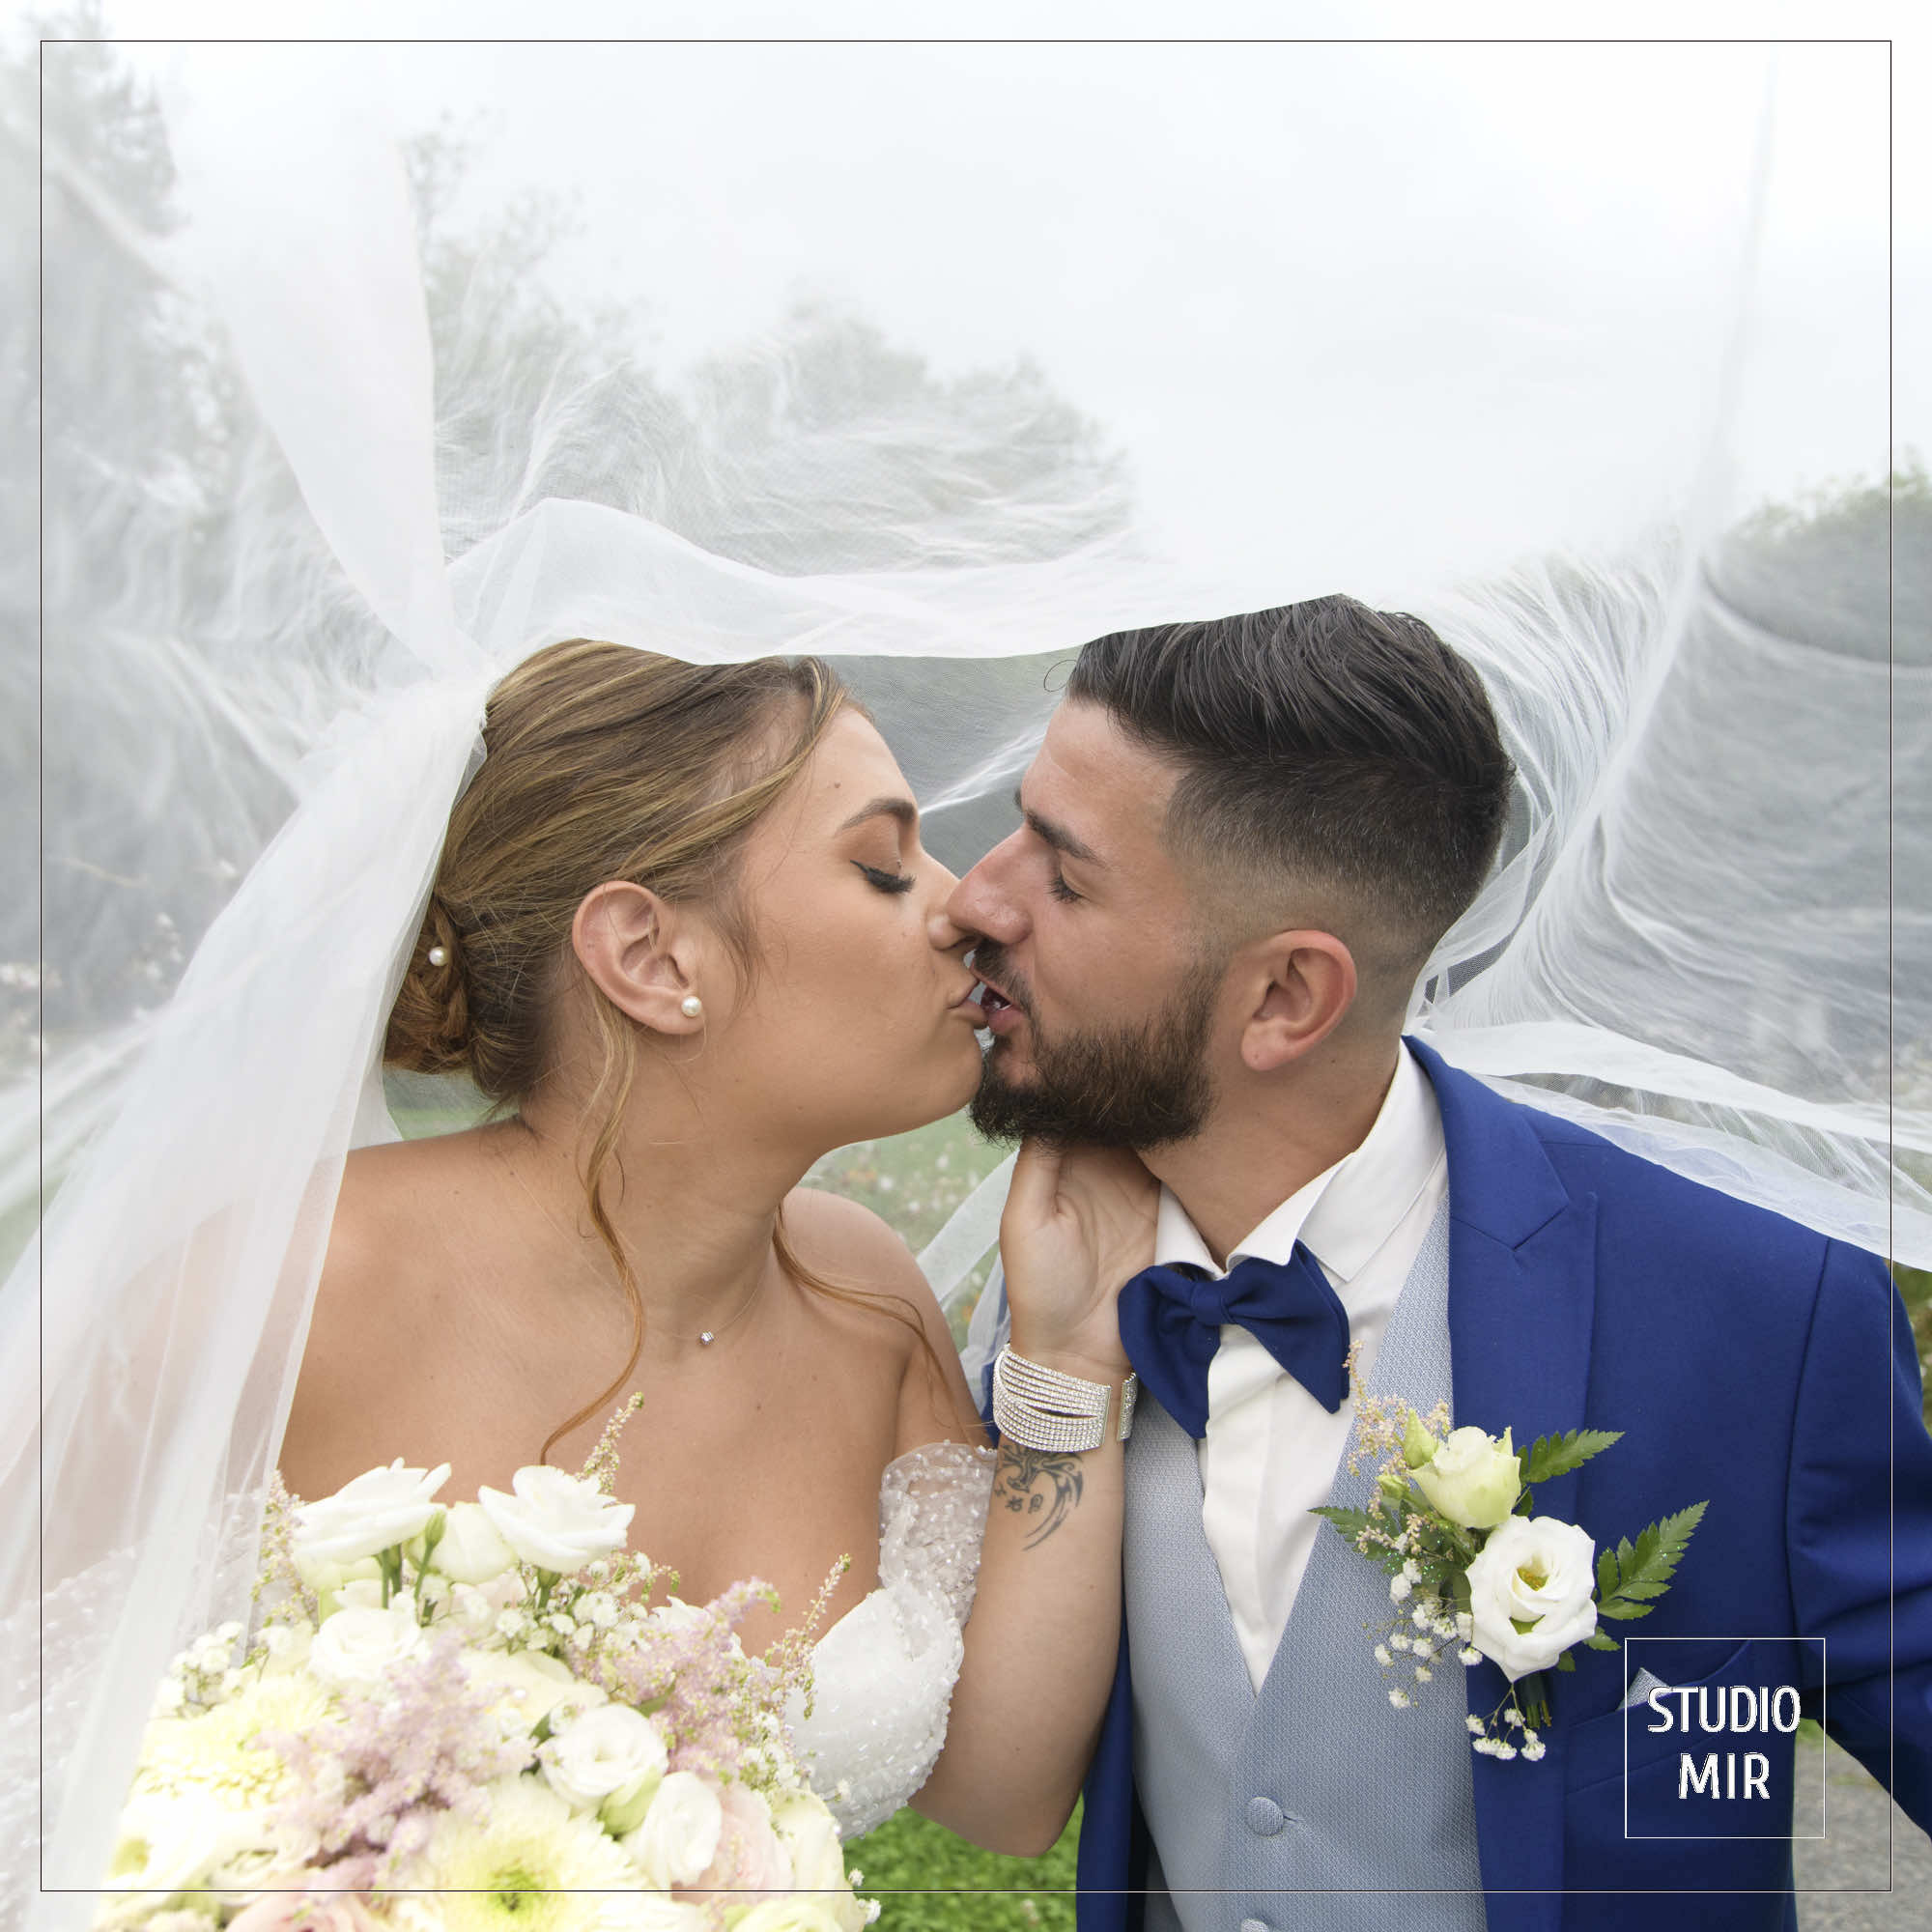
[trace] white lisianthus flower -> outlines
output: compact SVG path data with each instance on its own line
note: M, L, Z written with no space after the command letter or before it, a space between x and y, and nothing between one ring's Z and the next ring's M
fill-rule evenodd
M521 1724L531 1728L567 1700L586 1709L605 1701L606 1693L597 1686L575 1678L564 1663L545 1654L526 1651L507 1652L470 1649L462 1654L466 1674L491 1692L493 1711L514 1712Z
M1502 1522L1510 1514L1521 1491L1520 1466L1507 1428L1499 1443L1477 1427L1465 1427L1452 1431L1428 1463L1411 1470L1411 1479L1431 1504L1452 1522L1469 1528L1489 1529Z
M1564 1651L1587 1638L1597 1627L1597 1607L1593 1600L1595 1548L1592 1539L1580 1528L1552 1518L1511 1518L1499 1525L1468 1567L1474 1647L1500 1666L1512 1682L1551 1665Z
M138 1909L140 1917L167 1903L185 1889L200 1886L213 1866L228 1854L232 1843L227 1808L207 1789L191 1789L176 1794L136 1791L123 1809L103 1891L109 1912L118 1918L127 1908Z
M439 1510L433 1496L451 1472L447 1463L433 1470L406 1467L399 1457L390 1466L365 1471L330 1497L305 1505L296 1512L294 1545L296 1559L347 1565L406 1543L418 1535Z
M480 1503L456 1503L447 1509L442 1536L429 1556L429 1568L455 1582L473 1586L487 1583L513 1567L517 1555L497 1531Z
M365 1689L379 1684L392 1667L416 1654L427 1634L417 1624L412 1603L404 1602L386 1607L348 1607L327 1618L314 1636L307 1663L309 1674L336 1690Z
M639 1866L648 1884L660 1889L691 1885L708 1868L716 1856L724 1823L723 1805L717 1790L693 1772L672 1772L665 1776L640 1826L622 1839L623 1848Z
M613 1799L621 1812L636 1807L636 1815L614 1830L617 1835L636 1828L644 1815L644 1804L668 1769L668 1751L660 1731L651 1720L628 1706L607 1702L582 1713L552 1736L540 1752L544 1775L551 1787L578 1811L595 1809Z
M635 1506L617 1503L589 1482L554 1468L532 1465L518 1470L513 1478L513 1495L483 1487L478 1500L489 1520L519 1559L548 1572L564 1576L623 1548Z

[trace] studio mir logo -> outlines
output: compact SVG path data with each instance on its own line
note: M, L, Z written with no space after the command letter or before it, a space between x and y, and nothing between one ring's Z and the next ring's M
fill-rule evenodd
M1656 1719L1645 1727L1652 1735L1676 1731L1688 1740L1692 1732L1692 1706L1700 1741L1714 1735L1732 1741L1732 1747L1722 1750L1684 1748L1679 1752L1678 1796L1680 1801L1700 1794L1715 1799L1770 1799L1771 1756L1761 1748L1736 1748L1737 1742L1775 1731L1788 1735L1796 1732L1801 1718L1800 1693L1794 1686L1751 1686L1733 1684L1715 1687L1653 1688L1645 1700Z
M1624 1835L1631 1839L1817 1837L1824 1833L1824 1755L1815 1741L1799 1737L1803 1716L1825 1716L1827 1646L1818 1638L1714 1637L1631 1637L1626 1640L1626 1690L1622 1710Z

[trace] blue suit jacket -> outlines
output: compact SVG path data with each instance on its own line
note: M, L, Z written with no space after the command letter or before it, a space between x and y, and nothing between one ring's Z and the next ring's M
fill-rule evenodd
M1410 1040L1436 1094L1447 1149L1451 1227L1449 1309L1455 1421L1528 1441L1579 1426L1622 1430L1624 1439L1578 1471L1537 1489L1535 1512L1580 1523L1603 1546L1700 1498L1710 1506L1669 1590L1646 1619L1605 1627L1620 1637L1692 1639L1650 1653L1667 1684L1803 1683L1807 1710L1866 1765L1922 1828L1932 1819L1932 1442L1924 1432L1915 1339L1890 1279L1878 1259L1677 1177L1559 1119L1504 1100ZM1786 1838L1625 1838L1626 1748L1633 1795L1676 1797L1680 1734L1653 1735L1641 1708L1626 1741L1624 1656L1579 1649L1575 1673L1550 1674L1552 1719L1542 1763L1473 1758L1479 1851L1491 1932L1572 1932L1627 1925L1634 1909L1655 1926L1794 1927ZM1125 1932L1138 1921L1147 1842L1133 1793L1130 1688L1124 1633L1119 1671L1086 1792L1079 1867L1081 1932ZM1502 1673L1487 1662L1466 1672L1470 1712L1489 1714L1506 1690ZM1822 1698L1815 1645L1740 1644L1741 1639L1828 1638ZM1628 1892L1701 1894L1631 1901Z

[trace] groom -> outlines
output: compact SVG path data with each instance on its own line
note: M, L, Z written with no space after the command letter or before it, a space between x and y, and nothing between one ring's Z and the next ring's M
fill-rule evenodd
M1121 1297L1120 1328L1143 1387L1124 1460L1122 1660L1087 1784L1080 1864L1082 1932L1348 1927L1793 1927L1789 1832L1817 1832L1817 1783L1796 1784L1791 1728L1800 1705L1870 1767L1921 1827L1932 1821L1932 1466L1911 1329L1878 1260L1680 1179L1552 1116L1505 1101L1401 1032L1416 979L1435 943L1479 891L1506 823L1512 774L1479 679L1424 624L1334 596L1279 610L1112 636L1086 646L1019 794L1025 824L962 880L949 910L976 932L993 1038L975 1118L989 1134L1131 1147L1161 1183L1154 1263ZM1641 1622L1609 1623L1629 1656L1581 1648L1552 1686L1540 1749L1478 1755L1469 1733L1513 1695L1500 1669L1375 1643L1401 1616L1384 1577L1311 1509L1367 1500L1374 1470L1346 1463L1353 1412L1338 1358L1348 1345L1365 1387L1523 1444L1581 1426L1623 1433L1596 1461L1535 1489L1534 1514L1581 1526L1601 1548L1699 1499L1709 1506L1670 1586ZM1020 1368L1008 1390L1062 1386Z

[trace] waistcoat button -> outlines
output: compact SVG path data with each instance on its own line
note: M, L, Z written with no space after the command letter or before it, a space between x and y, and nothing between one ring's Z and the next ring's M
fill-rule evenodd
M1264 1796L1257 1796L1250 1801L1246 1809L1246 1821L1252 1832L1259 1835L1269 1836L1281 1832L1284 1822L1284 1815L1279 1805L1273 1801Z

